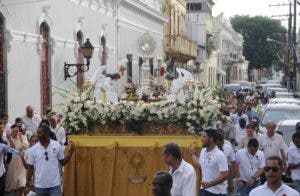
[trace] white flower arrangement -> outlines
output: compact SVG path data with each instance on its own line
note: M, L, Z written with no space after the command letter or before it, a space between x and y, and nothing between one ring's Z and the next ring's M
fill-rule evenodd
M201 128L213 126L218 119L219 111L222 106L222 104L218 95L218 90L213 88L203 89L188 98L184 104L176 103L171 103L165 100L147 103L142 101L135 102L128 100L123 100L116 103L100 102L93 100L91 93L92 87L83 91L76 91L73 93L64 93L64 97L67 98L67 102L64 106L65 117L64 121L66 125L73 134L81 130L89 130L91 124L96 123L111 126L122 123L136 122L147 123L159 123L165 125L178 123L176 124L186 125L187 130L193 134L201 131Z

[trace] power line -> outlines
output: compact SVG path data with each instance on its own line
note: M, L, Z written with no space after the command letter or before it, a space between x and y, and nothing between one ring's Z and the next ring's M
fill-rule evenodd
M276 7L285 6L289 6L289 4L285 3L280 3L282 4L278 3L280 4L269 4L269 7Z
M37 3L47 1L45 0L29 0L31 1L21 2L14 2L4 3L2 0L2 4L6 6L17 5L22 5L34 3Z
M290 15L288 14L284 14L280 15L271 15L271 17L289 17ZM294 16L294 14L291 15L291 16ZM299 13L298 15L300 15Z

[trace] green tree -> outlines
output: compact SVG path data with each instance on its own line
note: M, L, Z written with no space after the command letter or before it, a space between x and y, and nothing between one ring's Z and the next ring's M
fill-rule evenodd
M268 17L258 16L252 17L242 15L244 16L235 16L231 19L231 23L235 31L239 32L243 35L244 41L244 55L249 62L249 70L262 67L269 68L273 65L278 68L283 68L283 64L279 58L283 56L285 49L284 43L286 42L286 35L287 29L278 21L272 19ZM275 41L268 40L267 38L270 38Z

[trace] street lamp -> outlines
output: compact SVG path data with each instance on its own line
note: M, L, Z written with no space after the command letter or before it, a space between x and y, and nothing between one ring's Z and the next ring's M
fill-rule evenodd
M83 55L87 62L86 64L68 64L65 62L64 66L64 70L65 80L67 80L67 78L70 78L76 75L80 72L83 73L88 71L89 70L90 60L93 54L94 48L92 44L90 42L88 38L81 48L82 50ZM76 67L76 71L74 71L70 73L70 68L72 67Z

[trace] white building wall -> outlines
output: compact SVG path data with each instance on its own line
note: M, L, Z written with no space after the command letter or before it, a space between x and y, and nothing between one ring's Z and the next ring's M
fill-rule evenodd
M33 105L39 114L41 110L40 79L40 56L41 42L39 38L39 26L42 22L46 22L50 26L51 44L52 48L51 61L51 79L52 93L57 92L56 87L68 90L71 85L71 80L75 83L76 77L64 81L64 62L71 63L76 63L76 53L77 49L76 38L76 33L79 29L83 32L84 40L88 37L95 48L89 71L85 73L85 78L91 78L94 72L100 65L100 39L103 34L106 36L108 51L108 57L107 64L109 73L118 71L118 59L125 58L128 51L132 51L134 55L138 54L136 42L139 36L148 30L157 42L157 49L153 55L155 57L162 56L163 52L162 38L163 36L163 25L165 18L155 19L151 16L151 11L158 16L161 4L161 0L153 0L153 4L148 0L146 4L138 4L142 7L147 7L150 13L147 13L150 19L146 20L133 14L128 17L128 12L120 12L122 17L118 18L118 5L119 1L115 0L108 1L104 0L95 1L85 0L48 0L40 2L29 2L25 0L20 0L15 4L9 4L5 6L6 1L0 3L0 10L4 17L6 22L5 29L6 27L5 41L7 46L9 46L6 56L7 68L7 90L8 112L12 120L13 119L24 114L26 105ZM63 103L63 100L55 93L52 98L52 104L55 110L59 110L57 105ZM137 80L136 71L133 71L134 77ZM150 5L155 6L155 9L149 9ZM120 19L119 27L117 25L117 19ZM137 63L136 58L133 63ZM140 13L144 12L141 8ZM117 30L119 28L119 37Z
M145 57L140 50L138 46L138 41L145 33L149 33L155 43L155 48L153 52L148 57L154 57L154 67L157 67L158 59L163 59L164 50L163 45L163 36L164 38L163 29L164 23L167 22L167 18L164 17L161 12L161 1L157 0L150 0L146 1L138 0L134 0L132 1L125 1L122 3L120 5L118 16L118 29L119 35L118 37L119 41L118 53L119 59L127 58L126 57L127 54L132 54L133 58L133 82L137 84L143 79L139 77L139 68L138 61L139 57ZM126 82L127 78L127 73L125 73L121 80L119 84L119 89L122 89ZM147 12L152 13L151 17Z

